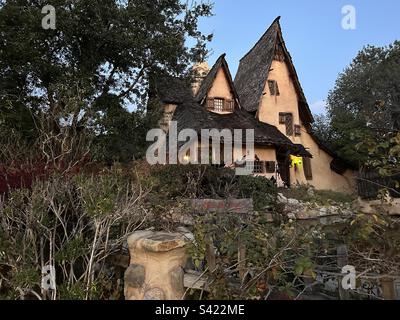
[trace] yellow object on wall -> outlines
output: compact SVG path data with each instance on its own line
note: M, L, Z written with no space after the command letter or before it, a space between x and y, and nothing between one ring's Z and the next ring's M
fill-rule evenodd
M303 162L303 158L302 157L298 157L291 155L291 163L292 167L298 166L296 167L298 167L302 166Z

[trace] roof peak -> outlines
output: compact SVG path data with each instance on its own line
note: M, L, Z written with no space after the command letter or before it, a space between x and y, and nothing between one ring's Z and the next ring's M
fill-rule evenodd
M236 100L239 101L239 97L236 90L228 64L225 58L227 53L222 53L216 61L211 69L205 78L202 82L198 91L195 97L196 101L200 102L205 99L210 89L214 82L218 72L221 67L224 71L230 85ZM240 107L240 102L239 105Z
M281 16L276 17L274 20L255 44L240 60L241 61L247 57L257 46L271 30L271 28L275 26L276 24L280 29L280 22ZM275 30L278 31L278 30L279 29Z

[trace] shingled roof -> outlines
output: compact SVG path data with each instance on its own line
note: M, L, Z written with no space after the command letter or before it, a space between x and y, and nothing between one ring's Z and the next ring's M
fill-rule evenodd
M286 47L282 34L280 23L279 24L280 17L278 17L267 30L264 34L251 50L241 59L238 71L236 75L234 83L243 107L250 112L254 112L258 111L259 106L270 70L275 53L275 49L277 44L281 45L292 77L299 96L300 117L305 124L312 123L314 120L303 91L301 86L291 57Z
M219 130L228 129L233 130L237 129L242 130L251 129L255 129L255 144L258 145L284 147L292 151L300 156L311 157L313 156L303 148L300 148L294 144L274 126L260 122L245 110L237 109L234 113L222 115L208 111L202 106L195 102L188 102L178 106L173 117L173 121L177 121L178 125L178 132L184 129L192 129L200 134L202 129L210 130L215 129Z
M185 80L180 78L168 76L162 76L157 78L157 80L155 83L155 89L157 97L164 103L169 104L176 104L178 105L188 101L192 101L194 98L192 92L190 88L190 84Z
M230 86L233 94L240 107L239 96L236 90L229 68L228 64L225 58L226 54L222 54L218 59L204 80L203 80L195 99L197 102L202 103L206 97L214 82L220 68L222 68L224 71Z

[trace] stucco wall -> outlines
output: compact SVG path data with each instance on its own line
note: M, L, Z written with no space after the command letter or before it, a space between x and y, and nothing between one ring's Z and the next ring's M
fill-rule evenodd
M208 97L212 98L216 98L233 99L233 95L232 95L230 86L224 71L221 67L217 73L217 74L213 84L209 91L208 96Z
M289 138L295 143L301 144L310 151L313 156L311 160L313 179L308 181L305 179L303 168L299 170L291 169L291 184L297 183L304 184L308 183L314 186L318 189L327 189L331 190L351 193L355 191L355 187L354 172L348 169L343 176L333 172L330 168L330 164L333 158L319 147L313 138L307 132L300 119L298 104L298 96L293 82L290 76L289 70L285 62L273 61L268 80L273 80L277 81L280 93L280 96L272 96L269 91L268 82L266 82L264 93L260 103L259 116L259 120L276 126L283 134L286 134L286 128L284 124L279 124L279 112L293 113L293 125L301 125L301 136L297 137L293 136Z
M210 98L222 98L226 100L233 100L234 96L233 98L232 90L229 83L227 76L222 68L221 67L218 71L215 79L212 86L209 91L207 97ZM217 112L215 113L223 114L227 114L227 112Z

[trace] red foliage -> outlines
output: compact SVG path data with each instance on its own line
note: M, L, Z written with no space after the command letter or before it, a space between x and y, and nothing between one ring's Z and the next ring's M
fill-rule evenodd
M25 188L31 188L33 183L38 180L43 180L47 179L50 175L57 172L64 173L70 176L76 175L82 170L83 166L87 163L88 159L84 159L86 160L76 165L71 169L65 172L66 169L64 164L58 164L57 167L53 166L48 166L42 161L38 161L34 164L24 164L9 166L0 165L0 195L7 193L12 190L16 189Z
M47 174L45 166L41 164L29 166L8 167L0 166L0 194L6 193L11 190L15 189L24 188L30 188L32 184L35 179L43 179Z

